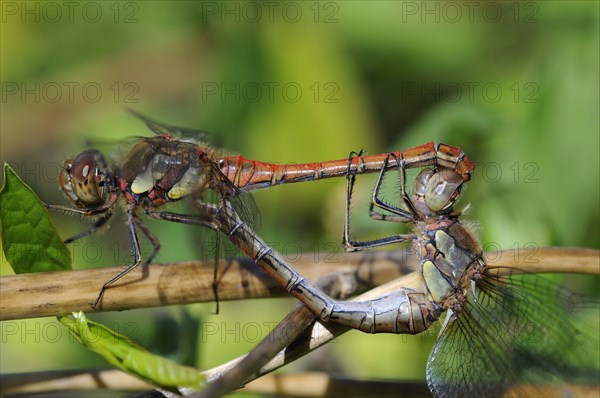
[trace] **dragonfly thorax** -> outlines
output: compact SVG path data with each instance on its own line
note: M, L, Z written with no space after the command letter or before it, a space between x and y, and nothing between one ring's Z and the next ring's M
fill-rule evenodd
M471 231L457 220L447 218L435 223L422 225L422 234L417 243L420 260L420 269L428 291L435 302L446 308L452 307L455 296L464 296L464 292L469 288L471 280L483 265L482 249L480 244Z
M60 187L70 200L77 206L81 208L92 208L97 206L106 200L107 189L106 185L110 178L107 173L107 167L103 156L98 150L88 150L79 154L74 160L68 159L65 162L60 177Z
M129 152L120 168L118 177L120 188L124 191L128 201L137 203L143 201L150 205L158 205L165 202L178 200L204 189L209 182L209 176L205 168L209 166L203 159L197 145L187 142L154 137L142 140Z

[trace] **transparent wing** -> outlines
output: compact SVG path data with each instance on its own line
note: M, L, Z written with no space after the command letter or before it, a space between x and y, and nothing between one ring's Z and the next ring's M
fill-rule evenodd
M129 109L129 112L144 122L155 135L167 135L178 139L184 141L199 143L202 142L211 142L211 137L209 133L201 130L183 127L167 125L149 118L133 110Z
M597 299L593 300L575 294L538 275L515 274L501 277L488 276L477 281L477 295L472 294L462 312L450 315L430 355L427 367L427 381L434 397L501 396L510 389L517 396L579 396L571 390L577 385L590 385L596 387L600 385L600 361L598 325L599 307Z
M246 192L243 192L236 188L239 193L235 196L230 199L234 209L240 216L242 220L246 223L253 229L257 229L260 225L260 213L252 195Z
M234 209L244 223L248 224L253 229L257 228L260 224L260 213L252 196L249 192L243 191L233 184L221 171L217 163L211 163L213 180L211 184L211 190L231 203Z

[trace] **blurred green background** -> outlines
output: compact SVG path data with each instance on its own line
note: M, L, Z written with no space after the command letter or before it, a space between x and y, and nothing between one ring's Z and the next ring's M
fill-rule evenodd
M489 250L544 246L599 247L599 69L598 2L571 2L277 2L76 2L71 7L59 2L2 2L2 6L1 63L2 99L0 112L1 160L9 162L45 202L66 204L57 186L57 171L66 156L78 154L87 139L111 141L150 133L124 109L129 108L164 122L210 131L217 145L250 158L285 163L345 158L351 150L366 149L370 154L401 149L434 140L462 147L478 166L460 204L471 204L468 217L478 223L484 245ZM220 316L211 315L213 304L134 311L90 317L112 326L154 351L203 368L216 365L248 351L258 340L255 329L265 333L295 304L291 299L222 303ZM282 186L254 194L261 213L260 236L288 255L340 246L343 221L344 180ZM353 332L295 365L295 369L326 369L356 377L422 380L432 337L371 336ZM1 323L0 369L3 373L54 369L105 366L102 360L71 341L52 319ZM125 227L114 219L109 233L91 236L72 249L76 267L125 264L131 256ZM164 246L157 260L166 262L198 257L192 246L198 229L153 223ZM366 215L372 179L360 179L354 202L354 232L364 238L393 232L396 226L369 221ZM61 235L67 237L83 229L85 220L54 214ZM586 279L579 288L597 289L597 281ZM12 273L3 259L2 274Z

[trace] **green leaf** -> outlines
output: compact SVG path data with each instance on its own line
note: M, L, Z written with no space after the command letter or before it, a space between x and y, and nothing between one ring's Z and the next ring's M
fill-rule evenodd
M4 184L0 190L0 204L1 236L5 257L17 274L71 269L71 258L70 253L58 235L44 206L29 186L24 183L6 163L4 169Z
M88 320L83 312L73 313L74 319L67 316L62 316L58 318L61 323L66 326L74 337L86 347L102 356L114 366L128 373L142 378L164 388L187 387L194 389L200 389L205 383L205 378L195 369L181 365L169 360L150 353L127 338L100 324Z

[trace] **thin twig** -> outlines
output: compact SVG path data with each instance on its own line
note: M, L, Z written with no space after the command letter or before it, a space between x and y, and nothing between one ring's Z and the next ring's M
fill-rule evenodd
M264 376L248 384L243 391L261 394L267 394L280 397L311 397L315 398L334 397L368 397L387 398L398 397L400 394L405 397L420 398L432 397L425 382L390 381L376 380L360 380L348 378L342 378L318 372L308 372L299 374L283 375L272 374Z
M247 380L248 382L264 375L290 363L314 350L351 329L344 326L332 324L325 324L320 321L316 321L316 316L305 307L297 306L286 317L294 320L297 325L306 324L311 325L310 330L277 354L264 366ZM417 289L421 287L422 281L420 275L416 272L407 275L373 289L353 299L355 301L362 301L371 300L389 293L405 288ZM210 380L229 371L239 364L245 357L244 355L217 367L202 372Z
M232 367L226 371L217 371L207 376L209 383L205 389L198 394L198 398L216 398L236 389L248 380L254 379L257 372L282 350L293 343L316 320L316 316L309 311L303 304L298 304L252 351L242 358ZM332 298L342 299L355 294L363 285L351 274L334 273L319 278L314 284Z
M154 387L153 386L135 377L117 369L87 370L64 370L0 375L0 391L1 395L46 393L51 392L82 391L93 391L101 389L105 389L119 391L133 391L146 390Z
M424 383L393 381L374 381L338 378L327 374L314 372L308 372L290 375L266 375L255 381L245 386L243 392L265 395L287 396L291 397L300 395L306 397L363 397L376 392L378 398L398 396L398 391L415 393L410 397L430 397L429 391ZM99 370L57 371L22 374L2 375L0 379L3 394L28 394L58 392L64 393L70 391L76 392L105 390L120 391L133 391L148 390L152 386L119 370L113 369Z

